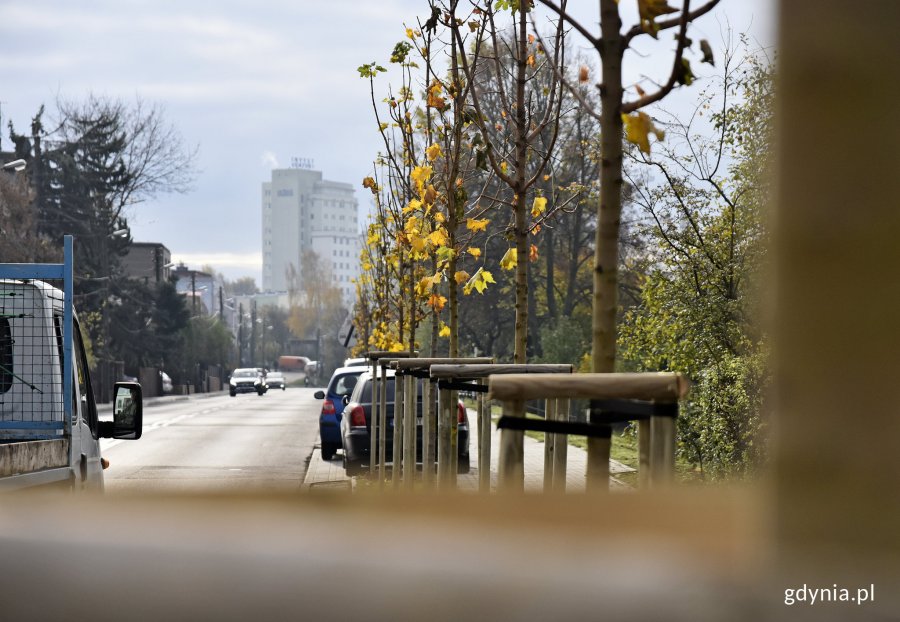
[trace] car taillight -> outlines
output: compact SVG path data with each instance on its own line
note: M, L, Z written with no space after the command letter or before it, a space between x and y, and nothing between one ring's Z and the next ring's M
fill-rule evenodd
M331 415L336 413L335 408L333 402L327 399L323 403L322 410L321 414L326 415Z
M465 423L466 417L466 410L463 404L458 402L458 423Z
M350 414L350 425L356 427L364 427L366 424L365 412L363 407L359 405L352 407Z

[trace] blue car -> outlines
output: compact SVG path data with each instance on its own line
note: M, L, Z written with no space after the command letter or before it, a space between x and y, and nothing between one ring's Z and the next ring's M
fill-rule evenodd
M323 460L331 460L336 452L341 446L341 434L340 430L341 414L345 405L344 401L345 395L348 399L356 384L358 377L368 368L360 366L338 368L333 374L325 391L318 391L313 395L317 399L322 399L323 403L319 419L321 446L321 455Z

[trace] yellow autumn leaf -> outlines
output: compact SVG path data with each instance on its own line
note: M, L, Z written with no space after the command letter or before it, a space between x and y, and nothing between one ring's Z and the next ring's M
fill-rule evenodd
M412 199L407 206L402 209L403 213L409 213L416 210L420 209L422 206L422 202L417 199Z
M446 222L445 221L445 217L443 213L439 211L438 211L434 213L434 218L435 222L440 223Z
M420 297L424 297L428 295L431 291L433 283L431 277L424 277L418 281L415 288L416 292Z
M450 337L451 333L450 327L443 323L441 323L441 327L439 331L439 337L446 338Z
M510 270L514 269L517 265L517 248L510 247L501 259L500 262L500 267L505 270Z
M411 28L406 28L405 31L406 35L409 39L414 40L420 33L420 32Z
M531 212L532 217L536 218L545 211L547 202L547 198L538 196L534 198L533 206Z
M437 197L437 192L432 184L428 184L427 188L422 193L422 198L423 202L427 205L433 205Z
M407 236L410 245L414 251L420 253L425 251L426 245L426 239L415 234L416 233L411 233Z
M482 252L480 248L476 247L469 247L466 252L475 258L479 258L481 256Z
M459 285L465 283L470 277L469 273L463 270L456 272L454 276L455 281Z
M480 268L469 280L464 286L463 291L465 295L469 295L473 289L481 295L489 283L495 283L491 273L486 270Z
M657 17L667 14L678 12L676 8L668 5L667 0L638 0L639 15L641 27L655 38L659 28L655 21Z
M650 150L649 134L652 132L656 137L657 140L663 140L665 136L664 132L655 127L651 118L645 113L639 111L631 115L622 115L627 140L632 143L637 145L642 152L649 154Z
M429 298L427 304L431 307L437 311L441 311L444 307L447 301L447 298L441 295L437 294L432 294Z
M441 97L442 89L442 85L435 79L429 87L427 93L427 106L439 109L442 109L445 105L445 99Z
M413 170L410 175L411 178L418 188L422 188L425 182L429 180L433 171L432 167L428 166L416 166Z
M539 255L538 249L536 245L532 244L531 243L529 253L529 261L534 262L538 259Z
M443 228L439 228L434 231L428 235L428 239L431 244L436 247L441 246L445 246L448 241L448 236Z
M489 223L489 219L480 219L468 218L466 224L466 228L474 232L481 231L485 231L487 226Z
M380 234L376 232L372 232L367 236L367 240L366 242L367 246L377 245L381 240Z
M429 161L433 161L442 156L442 150L440 144L435 143L425 149L426 156Z
M501 173L506 174L508 169L508 165L506 161L502 161L500 165Z

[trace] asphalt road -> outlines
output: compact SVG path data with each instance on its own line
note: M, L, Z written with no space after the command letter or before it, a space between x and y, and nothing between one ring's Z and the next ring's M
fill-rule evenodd
M101 442L103 456L110 460L110 467L104 472L107 493L122 491L188 491L248 489L299 490L318 434L318 415L321 403L313 398L314 388L289 388L285 391L273 390L264 395L244 394L236 396L196 397L157 404L144 409L143 436L138 441L106 440Z

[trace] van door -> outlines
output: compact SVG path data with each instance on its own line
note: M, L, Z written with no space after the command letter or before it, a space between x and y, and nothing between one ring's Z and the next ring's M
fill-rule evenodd
M77 436L80 447L79 453L74 456L76 470L85 487L103 489L103 470L101 464L100 447L98 437L98 418L80 326L76 318L74 322L73 357L73 370L75 377L73 395L77 423L73 422L73 442Z

